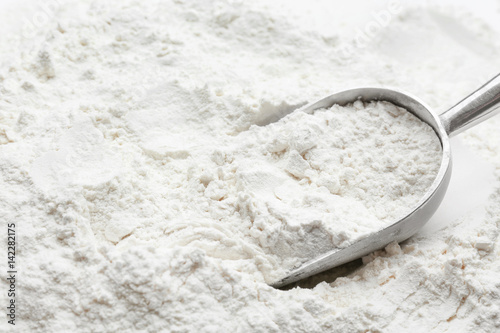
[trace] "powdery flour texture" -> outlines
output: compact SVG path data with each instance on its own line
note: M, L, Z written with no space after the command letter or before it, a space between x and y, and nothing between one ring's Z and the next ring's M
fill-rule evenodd
M2 28L8 32L0 37L0 214L3 226L14 220L17 226L18 314L15 328L2 321L1 331L64 332L342 332L459 331L494 332L500 330L500 268L498 230L500 223L500 187L495 185L479 213L444 222L445 227L431 234L422 233L401 245L394 244L363 259L363 267L334 281L285 291L272 289L265 283L309 256L306 231L322 230L308 219L308 214L322 214L330 206L328 196L342 192L346 201L360 196L343 185L357 170L341 173L320 166L335 160L326 153L330 141L314 139L328 132L326 114L308 115L290 112L325 95L354 86L394 86L414 93L441 112L500 71L498 33L460 7L360 1L345 3L204 1L58 1L43 6L26 1L1 7ZM500 179L500 119L495 118L463 135L464 144L495 168L495 178ZM324 231L332 245L339 245L374 226L359 221L359 230L346 228L343 233ZM384 222L395 211L368 205L359 210ZM284 236L277 223L292 221L291 216L305 217ZM289 246L278 246L274 238L290 238ZM383 168L394 168L389 159L380 159ZM410 187L401 186L399 194L409 194ZM433 161L424 159L415 165L432 165ZM1 290L8 290L7 281L2 278ZM277 197L285 207L275 208ZM279 222L268 223L270 214Z

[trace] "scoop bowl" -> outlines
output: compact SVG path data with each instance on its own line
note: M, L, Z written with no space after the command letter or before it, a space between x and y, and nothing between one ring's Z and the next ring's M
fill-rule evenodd
M386 101L405 109L433 128L440 141L442 149L442 157L437 175L430 187L417 204L409 209L407 214L388 226L376 232L369 234L345 247L334 249L304 263L300 266L291 270L285 277L271 284L274 287L279 288L300 280L359 258L382 248L394 241L400 242L409 238L422 228L435 212L441 203L450 181L452 169L452 159L449 138L495 115L500 109L500 75L498 75L469 96L441 115L437 114L423 102L407 93L395 89L379 88L358 88L339 92L324 98L317 102L305 106L299 112L311 113L318 109L330 108L334 105L344 106L359 100L364 102L375 101Z

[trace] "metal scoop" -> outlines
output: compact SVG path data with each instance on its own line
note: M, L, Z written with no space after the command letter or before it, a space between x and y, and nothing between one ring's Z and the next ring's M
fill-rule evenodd
M435 212L443 199L451 177L452 163L449 138L495 115L500 109L500 74L444 113L439 115L418 99L401 91L382 88L363 88L353 89L337 93L304 107L303 112L311 113L317 109L329 108L336 104L341 106L360 100L365 102L377 100L390 102L407 110L432 127L440 140L442 148L442 155L441 164L436 178L421 200L411 209L409 214L392 224L379 231L370 234L344 248L336 248L313 259L290 271L287 276L271 284L274 287L278 288L359 258L384 247L394 241L400 242L406 240L422 228Z

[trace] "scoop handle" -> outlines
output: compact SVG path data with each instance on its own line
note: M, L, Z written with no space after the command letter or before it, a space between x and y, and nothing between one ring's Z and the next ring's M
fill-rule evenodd
M488 119L496 114L500 111L500 75L499 74L480 88L441 115L440 118L447 132L450 137L460 133Z

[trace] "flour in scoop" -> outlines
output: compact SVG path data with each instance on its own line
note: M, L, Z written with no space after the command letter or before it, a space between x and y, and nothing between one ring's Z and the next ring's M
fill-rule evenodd
M235 173L230 182L224 182L220 186L228 191L223 198L235 197L240 217L250 225L249 236L257 241L258 245L282 264L280 268L288 268L334 248L346 246L361 237L397 221L413 210L429 188L436 177L442 157L440 141L431 127L406 110L387 102L356 102L343 107L336 105L329 109L316 110L311 114L297 111L276 122L262 127L254 126L237 138L238 143L229 153L234 157L231 163L222 166L222 172Z

